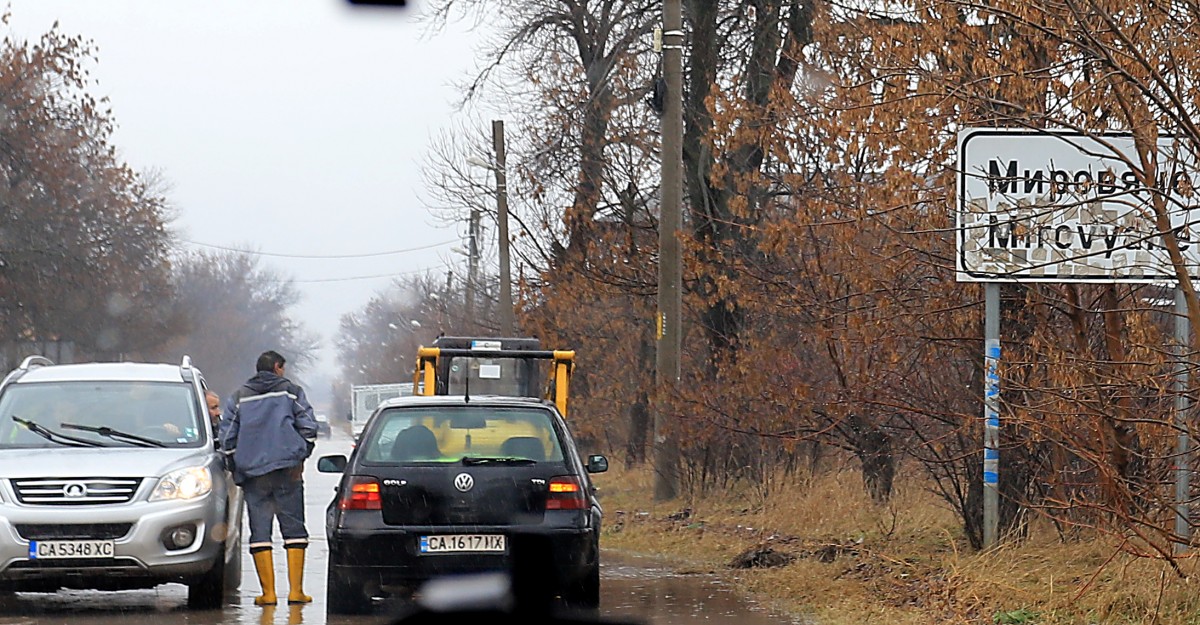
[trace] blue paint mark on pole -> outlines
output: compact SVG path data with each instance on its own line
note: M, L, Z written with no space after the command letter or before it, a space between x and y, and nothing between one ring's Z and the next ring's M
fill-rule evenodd
M999 415L999 381L998 366L1000 358L1000 347L998 339L987 339L986 344L986 357L985 361L986 371L986 383L984 409L985 423L985 438L984 442L985 456L985 474L989 472L994 474L998 473L1000 420Z
M983 542L986 549L998 544L999 526L999 505L1000 435L1001 429L999 409L1000 387L999 362L1001 357L1000 334L1000 302L999 285L993 282L985 284L984 353L985 357L984 402L984 412L983 507Z

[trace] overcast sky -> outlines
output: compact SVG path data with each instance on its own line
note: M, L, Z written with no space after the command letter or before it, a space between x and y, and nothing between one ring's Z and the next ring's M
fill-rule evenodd
M109 98L119 127L114 139L126 161L139 170L158 170L170 185L169 197L177 213L176 230L183 241L289 255L341 255L373 253L432 246L424 250L365 259L295 259L264 257L263 262L296 281L304 296L296 316L326 341L320 369L330 374L334 365L331 341L342 313L358 309L396 275L434 268L443 276L460 234L434 220L421 203L421 167L430 138L454 126L458 96L451 84L475 69L473 37L462 24L434 37L416 20L420 7L401 10L352 8L342 0L11 0L10 30L20 38L34 39L58 21L62 31L92 39L100 52L92 93Z

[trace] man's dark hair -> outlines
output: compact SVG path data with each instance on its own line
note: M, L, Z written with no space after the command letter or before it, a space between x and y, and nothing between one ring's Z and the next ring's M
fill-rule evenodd
M260 372L269 371L274 371L275 367L284 365L286 361L284 357L271 349L262 353L258 359L256 365L256 371Z

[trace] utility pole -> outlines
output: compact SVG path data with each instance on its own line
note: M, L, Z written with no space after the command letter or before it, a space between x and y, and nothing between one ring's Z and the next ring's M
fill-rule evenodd
M679 491L679 454L678 435L667 411L672 391L676 388L681 376L681 256L678 232L681 224L682 186L682 49L684 43L681 0L664 0L662 41L666 96L662 126L662 179L660 192L658 306L656 325L657 348L656 355L656 405L654 417L654 435L655 499L661 501L675 498Z
M454 321L450 313L449 304L451 301L450 296L453 286L453 270L447 271L445 287L443 291L438 298L438 330L439 334L454 333L447 327Z
M499 316L501 336L513 336L515 332L514 315L514 305L511 284L509 245L507 187L506 182L506 159L504 125L503 120L493 120L492 125L495 162L492 165L496 181L498 250L499 258Z
M466 319L464 325L464 332L473 333L476 326L475 311L478 270L479 249L478 244L480 217L480 213L478 209L473 208L470 213L468 259L469 263L465 297L466 301Z

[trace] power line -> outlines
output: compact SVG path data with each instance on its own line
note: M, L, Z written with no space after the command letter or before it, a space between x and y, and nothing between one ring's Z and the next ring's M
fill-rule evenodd
M447 268L450 265L442 265L437 267L425 268L407 271L368 275L336 278L303 279L281 280L274 280L270 282L278 283L327 283L352 281L393 277L398 277L423 273Z
M180 239L184 244L244 254L268 257L303 259L347 259L368 258L400 254L430 249L458 242L457 239L412 248L380 252L357 254L313 255L260 252L231 247Z

